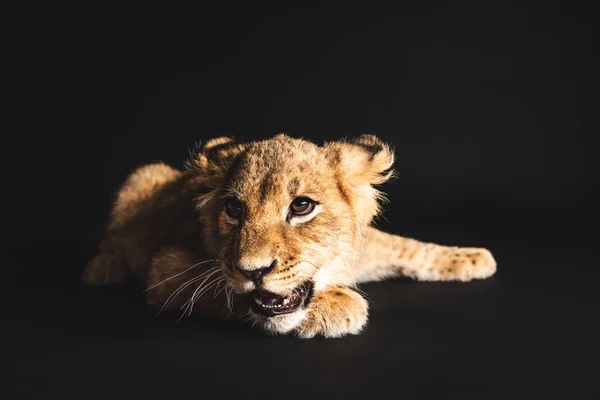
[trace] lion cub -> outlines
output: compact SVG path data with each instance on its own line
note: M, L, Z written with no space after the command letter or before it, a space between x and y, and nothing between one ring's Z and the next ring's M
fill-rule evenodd
M212 315L227 319L243 318L272 333L293 333L305 339L318 335L333 337L359 333L365 326L368 318L368 303L355 289L355 284L403 276L425 281L456 280L465 281L489 277L496 272L496 262L487 249L447 247L384 233L371 226L372 219L380 212L379 202L383 195L372 186L386 182L393 175L394 152L374 135L363 135L353 140L329 142L319 146L308 141L279 134L267 140L238 144L229 138L212 139L195 149L182 172L160 163L148 165L133 172L120 189L110 215L105 241L101 243L98 255L86 265L82 280L89 284L116 284L131 276L146 283L147 304L158 309L183 310L184 314Z

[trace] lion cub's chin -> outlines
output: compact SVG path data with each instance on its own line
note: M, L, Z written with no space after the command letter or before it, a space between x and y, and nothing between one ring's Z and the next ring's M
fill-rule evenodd
M249 313L253 324L271 333L289 333L300 325L306 318L308 314L308 310L307 307L303 307L292 313L285 314L268 317L255 313L250 310Z

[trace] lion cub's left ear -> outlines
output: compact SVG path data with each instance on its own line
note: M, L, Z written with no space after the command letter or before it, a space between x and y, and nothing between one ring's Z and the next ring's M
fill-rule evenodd
M234 163L237 158L245 151L247 144L241 143L236 143L231 137L221 137L212 139L203 144L198 145L194 150L190 152L190 156L186 164L189 169L196 171L209 181L215 181L225 176Z
M343 176L346 183L356 188L366 185L375 185L384 183L393 176L394 152L391 148L374 135L366 134L348 141L331 142L324 145L328 153L335 160L340 172Z

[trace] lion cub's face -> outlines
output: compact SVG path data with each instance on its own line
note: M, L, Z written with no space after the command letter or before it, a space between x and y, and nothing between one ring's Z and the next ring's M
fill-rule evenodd
M364 229L378 211L378 192L370 185L381 183L389 178L393 157L391 151L373 136L365 135L351 142L331 142L321 147L309 142L280 135L269 140L238 145L228 138L214 139L201 148L190 165L206 178L207 185L215 189L200 197L198 205L201 218L204 222L206 240L215 252L215 257L221 261L223 272L236 292L249 294L252 312L264 319L285 324L299 317L307 306L314 290L320 290L331 283L350 280L349 266L357 261L362 243Z

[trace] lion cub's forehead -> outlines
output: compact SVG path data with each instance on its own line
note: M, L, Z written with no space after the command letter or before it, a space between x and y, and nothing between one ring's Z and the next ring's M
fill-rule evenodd
M238 196L263 201L268 198L280 198L285 200L296 195L321 192L327 188L329 180L334 180L332 169L324 155L323 149L312 143L298 139L286 138L282 139L274 139L252 143L240 160L235 171L232 171L230 187Z

